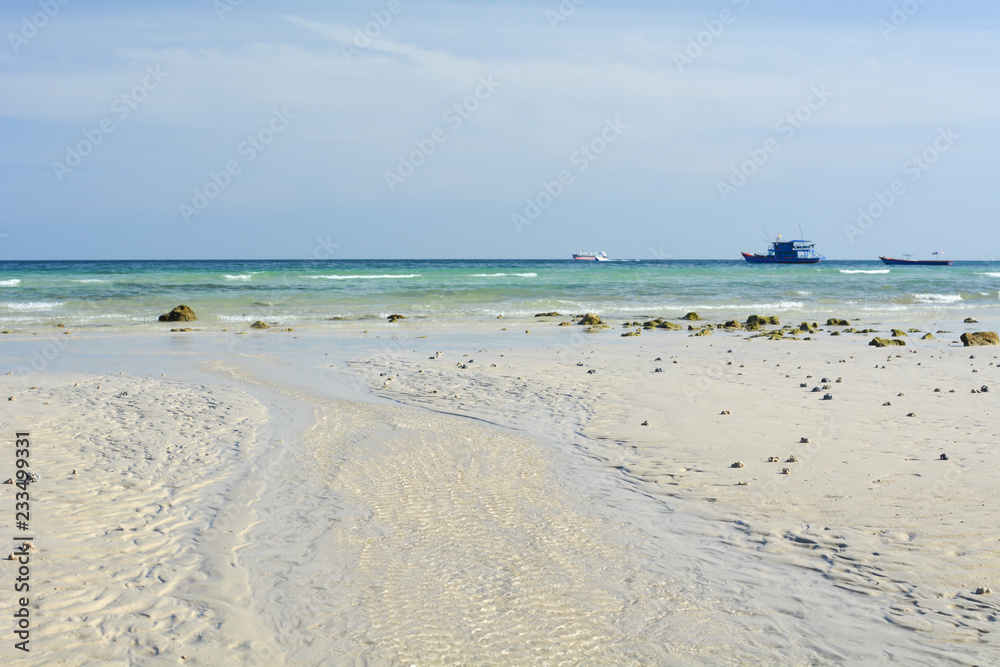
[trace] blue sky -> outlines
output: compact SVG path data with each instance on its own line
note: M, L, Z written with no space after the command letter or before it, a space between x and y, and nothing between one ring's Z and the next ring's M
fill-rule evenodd
M8 0L0 9L0 259L199 258L556 258L587 248L621 258L738 258L740 251L764 250L764 233L798 237L799 224L827 258L850 259L944 250L953 259L1000 259L996 198L1000 149L1000 48L998 3L933 0L790 2L743 0L614 3L589 0L534 2L290 2L189 0L169 3Z

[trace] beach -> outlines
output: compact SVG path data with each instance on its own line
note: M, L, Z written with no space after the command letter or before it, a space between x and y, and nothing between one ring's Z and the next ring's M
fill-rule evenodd
M998 561L992 474L996 467L996 347L962 347L960 333L996 329L997 322L944 321L905 336L906 345L878 348L867 343L903 323L870 318L774 340L720 327L720 320L684 322L682 331L626 328L617 319L594 331L565 316L471 320L463 326L413 319L229 330L196 322L132 331L29 326L5 336L3 431L31 433L32 517L30 654L2 648L25 664L221 664L875 664L987 664L1000 648L996 633ZM881 332L831 336L847 327ZM12 579L11 561L1 561L3 576ZM4 523L15 536L12 509ZM692 336L708 323L712 335Z

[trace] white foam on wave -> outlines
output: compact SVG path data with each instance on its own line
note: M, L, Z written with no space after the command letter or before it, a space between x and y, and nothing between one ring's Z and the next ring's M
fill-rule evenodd
M312 279L343 280L370 279L404 279L420 277L422 274L391 274L363 275L320 275L306 276L307 278Z
M885 274L890 273L890 269L863 270L839 269L840 273L845 274Z
M33 311L50 310L63 305L64 302L38 301L30 301L26 302L6 302L0 305L10 310L21 311Z
M530 272L528 273L503 273L481 274L472 274L473 277L501 277L512 276L517 277L530 278L537 277L539 274Z
M982 273L978 273L977 275L981 275L991 277L1000 277L1000 273L996 272L986 272ZM4 284L1 281L0 284Z
M963 297L959 294L943 294L917 293L912 295L916 303L956 303L962 301Z
M69 282L84 283L105 283L110 282L109 280L99 279L73 279Z
M246 281L252 279L254 274L224 274L223 277L228 280L234 280Z
M0 280L0 286L16 286L20 284L20 279L13 278L15 279Z

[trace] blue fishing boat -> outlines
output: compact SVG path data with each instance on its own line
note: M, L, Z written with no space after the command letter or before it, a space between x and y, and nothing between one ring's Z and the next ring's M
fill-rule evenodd
M776 240L770 243L771 247L766 255L745 252L741 253L745 260L750 263L808 264L817 263L826 258L817 253L813 248L815 244L806 240L785 240L779 235Z

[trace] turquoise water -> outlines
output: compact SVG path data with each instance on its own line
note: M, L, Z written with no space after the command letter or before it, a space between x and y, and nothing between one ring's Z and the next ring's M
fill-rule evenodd
M156 316L181 303L191 306L203 322L222 323L261 319L293 325L342 318L354 320L383 318L392 313L450 321L532 316L537 312L554 310L563 313L595 312L612 317L647 315L676 317L693 310L709 318L742 318L751 313L776 314L790 321L833 316L909 320L931 317L936 321L1000 318L1000 262L957 262L951 267L888 267L877 261L829 261L816 265L790 266L749 265L741 260L659 260L592 262L565 260L348 260L326 261L282 260L0 262L0 326L19 326L56 324L128 326L154 321Z

